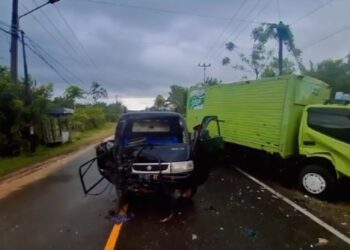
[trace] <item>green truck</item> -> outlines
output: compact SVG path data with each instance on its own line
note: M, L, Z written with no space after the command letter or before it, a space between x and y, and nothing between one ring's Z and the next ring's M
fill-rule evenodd
M200 124L204 119L206 128L202 128L202 132L213 138L218 137L222 138L225 143L231 143L276 155L283 159L295 159L293 166L299 167L299 184L302 189L313 196L323 197L331 193L339 179L343 177L350 177L350 104L329 104L331 92L329 85L312 77L291 75L264 79L255 81L248 81L203 87L193 87L189 89L187 104L187 123L190 128Z

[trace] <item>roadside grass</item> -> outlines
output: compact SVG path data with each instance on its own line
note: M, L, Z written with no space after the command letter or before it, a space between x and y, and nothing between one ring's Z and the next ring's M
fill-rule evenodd
M49 159L53 157L69 153L86 146L92 144L101 139L101 140L105 138L114 134L115 123L106 123L105 125L99 128L90 130L85 132L77 132L73 133L71 141L65 144L52 147L38 147L34 154L24 154L20 156L16 157L8 158L0 158L0 177L6 175L15 171Z

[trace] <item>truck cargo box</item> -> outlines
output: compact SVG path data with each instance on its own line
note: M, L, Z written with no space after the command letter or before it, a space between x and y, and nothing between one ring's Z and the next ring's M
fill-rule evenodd
M196 87L190 88L187 103L187 121L190 128L201 123L202 118L209 115L216 115L220 120L221 133L225 142L237 144L260 150L278 154L283 158L292 156L298 154L298 134L300 121L303 109L306 105L324 103L329 99L331 91L329 85L312 77L292 75L270 78L254 81L246 81L242 82L203 87Z

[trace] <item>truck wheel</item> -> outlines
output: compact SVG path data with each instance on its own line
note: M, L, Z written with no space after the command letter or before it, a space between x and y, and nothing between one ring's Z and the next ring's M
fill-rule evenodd
M306 165L301 171L299 177L298 183L300 188L305 192L315 197L323 199L325 198L329 198L331 194L334 189L336 182L336 177L334 173L330 170L328 168L317 165Z

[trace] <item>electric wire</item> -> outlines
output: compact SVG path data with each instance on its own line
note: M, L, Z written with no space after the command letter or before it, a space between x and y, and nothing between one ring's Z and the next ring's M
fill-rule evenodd
M49 53L41 46L32 39L26 34L25 35L25 36L34 48L35 47L39 52L39 50L43 52L48 57L57 64L63 69L71 75L72 77L73 78L79 82L80 82L80 84L84 86L84 81L80 78L77 76L63 64L54 57Z
M60 73L55 67L51 64L39 53L33 48L29 45L26 43L25 42L25 46L35 55L39 58L49 67L63 80L66 84L71 85L71 83L62 75Z
M217 44L230 26L238 14L239 12L243 7L247 1L248 0L243 0L239 6L236 10L236 11L232 16L226 25L222 30L218 37L216 38L214 42L210 47L208 51L205 56L206 59L210 54L211 51L215 48Z
M148 11L160 12L177 15L182 15L195 16L204 18L208 18L222 20L229 20L232 18L226 17L221 17L204 14L189 12L176 10L168 9L157 8L144 6L127 4L122 3L118 2L103 1L89 0L78 0L79 2L88 3L94 3L98 4L111 5L117 7L127 8L138 9ZM262 23L260 22L250 20L246 20L237 18L234 20L239 21L255 23Z
M13 33L5 29L0 27L0 30L9 35L10 35L12 34Z
M310 42L310 43L302 47L301 48L301 49L305 49L313 46L326 40L330 39L330 38L343 32L350 29L350 25L346 26L331 33L330 33L327 35L314 41L315 42Z
M293 20L292 25L294 25L301 21L302 20L312 15L321 9L333 2L335 0L329 0L328 2L324 3L321 4L312 10L306 13L305 14L294 21Z
M281 11L280 4L279 0L276 0L278 13L279 21L281 21Z
M54 29L58 35L68 46L75 55L76 55L79 60L79 61L83 62L88 65L89 63L86 62L86 61L78 52L74 47L72 43L67 39L57 26L45 12L41 9L39 9L40 12L51 25ZM32 0L36 7L37 6L38 6L37 2L34 0Z
M229 36L225 39L224 46L225 47L225 44L230 41L232 36L236 33L237 33L235 37L234 36L233 41L236 41L248 26L245 28L243 28L239 33L238 31L244 22L240 22ZM216 60L218 58L222 55L223 51L225 51L225 48L220 47L218 47L218 48L213 56L212 56L210 61L214 59ZM244 18L245 19L247 19L250 15L254 13L254 10L259 6L260 0L256 1L254 5ZM265 8L269 5L271 1L269 1L258 11L254 18L254 19L258 17Z
M70 55L71 53L61 41L56 38L50 30L43 25L40 21L34 14L30 14L30 15L34 20L37 24L38 23L41 28L63 49L67 55ZM75 61L79 64L80 64L84 63L74 58L74 62ZM28 9L23 3L22 6L25 10L29 10Z
M97 68L97 65L95 63L91 58L87 52L81 41L80 41L78 37L65 17L56 5L54 5L55 8L57 12L62 19L65 24L68 28L77 42L88 59L91 63L91 64Z

